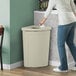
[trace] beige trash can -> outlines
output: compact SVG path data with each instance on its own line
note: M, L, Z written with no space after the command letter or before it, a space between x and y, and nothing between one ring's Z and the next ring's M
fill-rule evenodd
M24 67L39 67L48 66L48 62L49 52L49 47L50 37L50 33L51 27L45 27L41 28L38 26L27 26L29 27L24 27L22 28L23 42L23 47L24 61Z

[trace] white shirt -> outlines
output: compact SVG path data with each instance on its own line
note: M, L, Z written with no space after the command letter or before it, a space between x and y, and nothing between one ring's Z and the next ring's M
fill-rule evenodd
M59 21L59 25L64 25L74 22L76 22L76 16L73 14L76 13L76 7L74 3L74 0L49 0L48 8L47 9L44 15L45 18L47 18L52 10L54 6L57 10L58 12Z

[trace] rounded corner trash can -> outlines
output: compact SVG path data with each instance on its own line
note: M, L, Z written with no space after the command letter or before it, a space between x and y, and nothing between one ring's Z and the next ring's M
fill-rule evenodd
M40 28L39 26L33 25L34 26L23 27L22 29L23 43L23 48L24 62L24 67L39 67L48 66L49 53L49 49L50 37L50 33L51 27L46 27Z

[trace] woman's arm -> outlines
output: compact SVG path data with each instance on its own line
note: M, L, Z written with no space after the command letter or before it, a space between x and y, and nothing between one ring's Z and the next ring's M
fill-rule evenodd
M74 0L71 0L71 6L73 11L76 17L76 7L74 3Z
M49 0L48 7L46 10L46 13L45 11L44 17L47 18L55 5L55 0Z
M46 13L45 11L44 16L40 23L40 25L44 24L44 23L52 10L55 5L55 0L49 0L48 7L46 10Z

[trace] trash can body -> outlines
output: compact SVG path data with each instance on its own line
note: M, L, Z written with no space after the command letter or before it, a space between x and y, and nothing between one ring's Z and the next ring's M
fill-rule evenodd
M44 30L46 29L42 30L42 28L40 29L37 28L30 28L30 30L25 30L23 30L23 47L24 61L24 66L27 67L39 67L48 66L49 53L49 49L50 35L50 29L48 30ZM34 30L31 31L31 30L32 29Z

